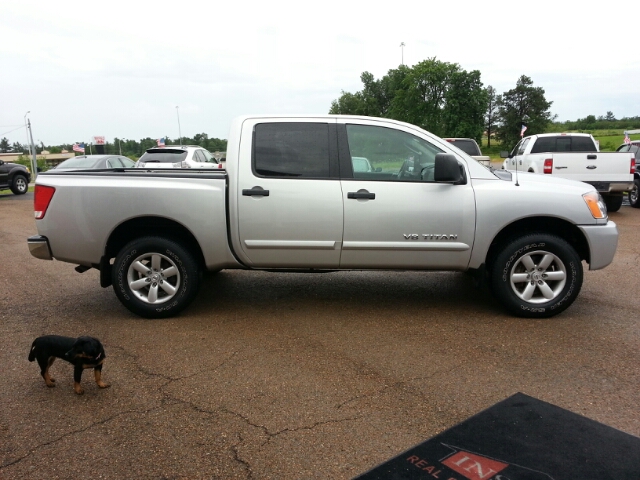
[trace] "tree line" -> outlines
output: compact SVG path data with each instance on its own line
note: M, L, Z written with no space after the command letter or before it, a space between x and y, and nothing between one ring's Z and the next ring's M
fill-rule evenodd
M139 158L147 149L157 146L157 140L149 137L140 140L122 139L116 137L113 142L106 142L104 146L104 154L120 154L135 159ZM227 139L210 138L207 133L200 133L191 138L187 137L182 137L182 139L172 139L168 137L164 137L165 145L198 145L212 152L225 152L227 147ZM7 138L0 139L0 152L6 153L11 152L29 154L29 146L18 142L10 143ZM52 153L61 153L63 150L72 151L73 144L51 145L47 146L42 142L35 145L36 153L41 154L43 150ZM85 143L85 154L89 154L91 150L95 155L97 152L95 144L90 147L90 142L85 142L79 141L74 143Z
M363 89L354 93L342 91L340 97L332 102L329 113L373 116L391 118L416 125L442 137L468 137L480 142L483 135L487 136L489 148L494 138L503 146L509 149L518 143L524 125L527 135L563 130L614 129L640 128L640 117L616 119L612 112L597 118L592 115L574 122L556 122L556 116L551 113L552 102L546 99L544 89L534 85L532 79L525 75L519 77L514 88L500 94L491 86L484 87L479 70L465 71L459 64L439 61L435 57L423 61L412 67L402 65L376 80L370 72L361 73Z

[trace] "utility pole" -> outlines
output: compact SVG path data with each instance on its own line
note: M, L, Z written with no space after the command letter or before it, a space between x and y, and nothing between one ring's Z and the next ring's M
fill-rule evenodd
M179 106L174 107L176 108L178 122L179 132L179 142L182 147L182 142L181 131L179 115Z
M32 153L32 163L33 179L35 180L37 177L37 168L36 149L34 144L33 141L32 129L31 128L30 119L27 119L28 128L30 139L30 150Z
M27 136L27 143L29 150L29 156L31 156L31 146L29 142L29 130L27 126L27 120L26 118L30 111L27 111L24 116L24 121L25 129Z
M400 45L401 49L401 56L402 54L401 61L401 65L404 65L403 53L405 45L404 41L403 43L402 41Z

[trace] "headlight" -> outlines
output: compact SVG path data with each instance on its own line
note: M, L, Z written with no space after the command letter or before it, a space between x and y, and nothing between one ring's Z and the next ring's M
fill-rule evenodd
M607 217L607 210L603 200L599 193L594 191L582 195L592 215L596 219L603 219Z

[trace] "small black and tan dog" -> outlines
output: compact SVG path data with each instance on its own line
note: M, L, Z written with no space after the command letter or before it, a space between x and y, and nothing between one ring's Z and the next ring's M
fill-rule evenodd
M51 376L48 371L57 357L74 364L74 387L75 393L81 395L84 391L80 384L82 375L84 369L93 368L97 385L101 388L106 388L110 386L101 380L102 367L105 357L104 349L100 341L93 337L83 336L76 338L54 335L47 335L36 338L33 342L28 358L30 362L37 360L41 370L41 374L48 387L55 387L55 381Z

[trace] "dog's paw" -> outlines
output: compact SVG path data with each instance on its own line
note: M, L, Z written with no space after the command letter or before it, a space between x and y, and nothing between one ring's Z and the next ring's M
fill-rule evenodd
M84 390L83 388L79 386L75 386L74 389L75 393L79 395L83 395L84 394Z
M101 382L97 384L99 387L100 388L109 388L111 385L107 383L103 382Z

